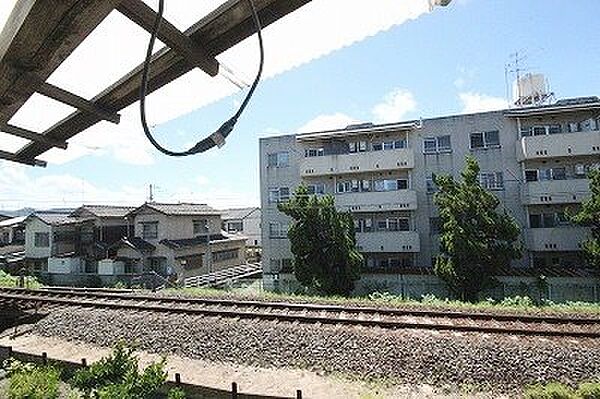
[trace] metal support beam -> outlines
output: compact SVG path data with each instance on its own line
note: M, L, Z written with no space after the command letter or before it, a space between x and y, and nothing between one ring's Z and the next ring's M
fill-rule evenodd
M55 141L50 139L44 135L22 128L13 125L7 124L2 124L0 127L0 131L19 137L30 140L36 142L42 143L54 147L62 149L67 149L67 143L63 141Z
M215 57L209 54L204 47L181 32L172 24L163 18L157 37L169 47L180 54L193 66L197 66L209 75L213 77L218 74L219 64ZM140 0L123 0L117 8L117 10L129 19L147 31L151 32L156 19L157 15L150 7Z
M0 150L0 160L7 160L12 162L21 163L26 165L33 166L46 167L47 163L44 161L36 159L27 159L20 157L15 154L6 151Z
M120 122L120 115L116 113L106 110L83 98L51 84L46 82L44 82L38 87L37 92L45 96L68 105L85 112L95 115L104 120L117 124Z

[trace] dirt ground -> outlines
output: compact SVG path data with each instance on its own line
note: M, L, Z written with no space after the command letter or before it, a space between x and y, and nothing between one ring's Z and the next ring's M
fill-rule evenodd
M240 391L246 393L293 397L297 389L302 389L304 398L343 399L409 399L492 398L497 399L498 396L484 393L474 394L449 390L442 393L430 386L403 386L383 387L339 377L321 375L312 371L285 369L270 369L210 362L173 356L169 356L167 366L170 380L174 380L174 373L181 373L182 381L219 389L228 389L233 381L237 382ZM79 343L69 342L58 339L27 334L13 339L6 337L0 339L0 345L12 346L14 350L36 354L46 352L49 358L77 362L84 358L91 363L110 353L110 349ZM160 359L160 355L139 351L141 365Z

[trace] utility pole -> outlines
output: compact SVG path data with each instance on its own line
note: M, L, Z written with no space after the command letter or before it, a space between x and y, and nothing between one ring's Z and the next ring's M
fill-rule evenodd
M154 198L153 193L153 185L151 184L149 184L149 202L153 202Z
M212 251L210 241L210 233L209 222L207 218L205 224L205 225L207 236L207 266L208 274L212 273Z

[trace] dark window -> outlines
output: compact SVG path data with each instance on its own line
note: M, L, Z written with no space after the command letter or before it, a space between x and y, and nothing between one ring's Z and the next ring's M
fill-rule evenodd
M399 190L403 190L408 189L408 180L406 179L398 179L397 182L397 189Z
M556 227L556 219L555 214L551 213L549 214L543 214L542 217L542 223L544 228Z
M142 238L147 239L154 239L158 238L158 222L143 222L142 225Z
M470 140L471 145L470 143L472 149L479 148L483 148L484 144L483 133L477 132L475 133L471 133Z
M525 173L525 177L526 181L530 182L537 181L538 179L538 171L536 170L526 170Z
M549 134L558 134L562 133L562 126L559 124L554 124L549 126Z
M37 247L44 248L49 247L49 233L45 232L36 232L34 236L34 246Z
M553 168L552 170L552 174L553 180L565 180L566 178L566 172L564 167L560 167L562 168Z
M541 228L542 226L542 220L541 215L537 214L530 214L529 217L530 228Z

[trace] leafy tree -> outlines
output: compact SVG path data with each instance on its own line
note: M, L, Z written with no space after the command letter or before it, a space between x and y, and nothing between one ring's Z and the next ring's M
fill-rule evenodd
M600 270L600 168L589 172L590 185L589 183L591 195L583 203L579 212L571 216L571 220L575 223L581 225L591 227L591 238L583 243L583 250L586 261L589 266Z
M500 266L509 265L512 259L521 257L521 247L516 242L521 232L516 221L504 211L496 212L500 202L497 197L480 185L478 177L480 170L477 160L469 155L466 159L466 166L462 173L462 182L457 182L450 176L437 176L433 179L439 190L434 197L434 201L439 208L441 224L440 249L434 268L435 274L445 281L451 291L461 300L470 301L477 300L479 292L493 285L495 273Z
M296 279L303 285L315 289L319 292L329 295L349 295L354 287L354 282L360 278L360 270L363 258L356 248L356 240L353 220L349 212L339 212L335 207L334 198L329 195L321 197L310 195L306 186L300 186L289 201L279 205L278 210L291 217L293 221L288 233L294 258L294 271Z

